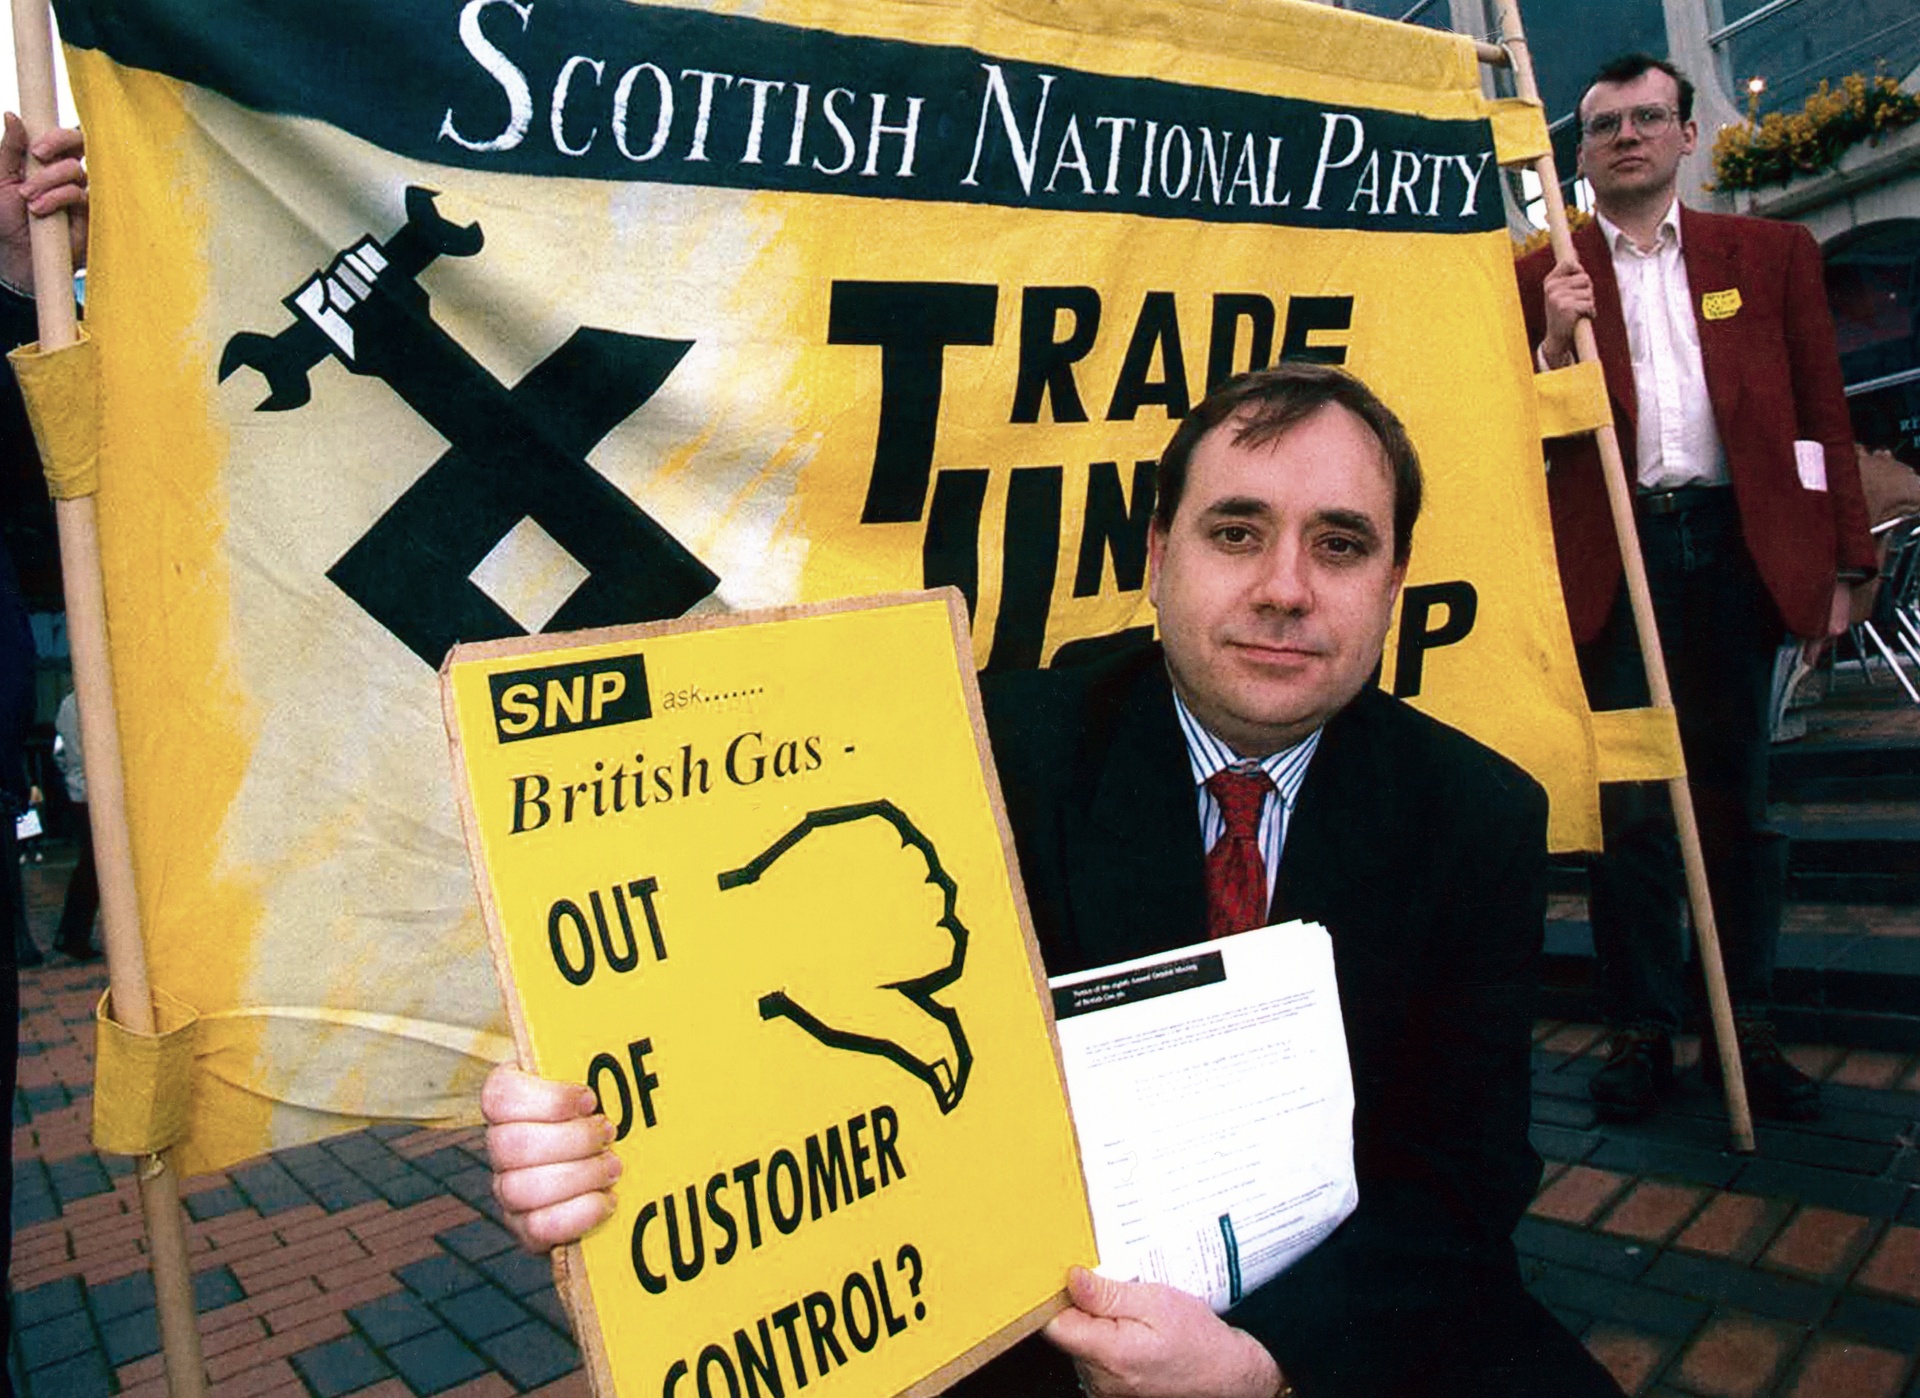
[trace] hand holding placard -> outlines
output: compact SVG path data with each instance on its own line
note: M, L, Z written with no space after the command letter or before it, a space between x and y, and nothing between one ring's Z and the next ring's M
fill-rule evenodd
M1270 1353L1252 1336L1218 1318L1204 1301L1169 1286L1116 1280L1076 1267L1068 1283L1074 1306L1053 1319L1046 1328L1047 1338L1074 1357L1083 1390L1091 1398L1137 1398L1141 1395L1207 1394L1222 1398L1267 1398L1283 1391L1284 1379Z
M609 1148L613 1130L605 1117L596 1114L594 1095L582 1085L557 1082L527 1074L510 1064L499 1064L489 1075L482 1090L482 1112L488 1123L487 1150L493 1173L493 1193L502 1210L503 1222L523 1248L538 1253L577 1240L612 1214L615 1204L611 1190L623 1170L618 1158Z

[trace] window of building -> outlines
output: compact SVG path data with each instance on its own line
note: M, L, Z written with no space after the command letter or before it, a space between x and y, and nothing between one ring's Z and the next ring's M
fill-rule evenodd
M1705 0L1720 11L1711 39L1725 89L1744 110L1749 99L1749 83L1757 77L1763 81L1758 111L1798 111L1821 81L1837 82L1851 73L1883 71L1899 81L1920 66L1920 8L1911 0Z
M1897 219L1863 226L1837 238L1825 251L1827 294L1833 316L1856 439L1872 447L1889 447L1911 464L1920 464L1920 219Z

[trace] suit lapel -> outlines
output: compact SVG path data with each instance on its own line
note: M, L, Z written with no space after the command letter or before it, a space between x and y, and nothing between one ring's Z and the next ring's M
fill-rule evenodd
M1729 424L1736 422L1742 383L1735 360L1735 344L1741 328L1738 314L1719 320L1706 320L1702 308L1704 295L1739 287L1738 247L1734 241L1721 237L1717 225L1682 206L1680 212L1683 262L1686 268L1691 305L1701 349L1703 369L1717 427L1723 441L1729 440Z
M1595 288L1596 317L1593 323L1606 382L1621 426L1620 436L1625 444L1634 441L1637 405L1631 358L1619 288L1610 251L1598 221L1584 226L1575 233L1576 251Z
M1371 785L1365 773L1355 770L1351 739L1353 703L1327 723L1300 791L1289 824L1269 918L1271 922L1323 918L1330 891L1337 896L1337 884L1363 876L1364 865L1354 866L1347 838L1357 812L1355 802Z
M1394 753L1382 747L1384 732L1369 716L1383 700L1377 691L1365 691L1328 722L1296 803L1283 852L1269 921L1299 920L1320 923L1331 936L1349 1056L1357 1090L1391 1075L1420 962L1409 950L1422 931L1417 899L1409 897L1409 860L1424 832L1407 830L1399 817Z
M1171 688L1163 668L1157 665L1140 677L1124 705L1107 759L1098 772L1083 840L1068 872L1074 915L1083 946L1101 963L1130 959L1205 938L1204 858L1191 767L1172 707Z

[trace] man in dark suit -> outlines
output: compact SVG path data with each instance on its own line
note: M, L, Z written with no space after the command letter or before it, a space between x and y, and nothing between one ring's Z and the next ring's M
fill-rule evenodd
M1676 201L1678 164L1697 144L1690 83L1668 62L1633 54L1603 67L1581 101L1580 169L1592 185L1598 218L1575 235L1579 264L1556 265L1549 249L1523 260L1517 271L1530 332L1542 369L1571 364L1574 323L1592 319L1629 477L1702 838L1751 1101L1759 1114L1802 1119L1818 1113L1817 1088L1779 1053L1767 1015L1784 884L1784 844L1765 822L1773 658L1786 630L1814 645L1846 627L1850 586L1871 576L1874 562L1817 246L1799 225L1694 212ZM1680 868L1672 818L1662 787L1643 784L1602 789L1606 852L1592 863L1590 913L1613 1044L1591 1090L1601 1114L1623 1120L1651 1112L1673 1083L1671 1035L1680 1027L1683 995ZM1647 692L1596 446L1585 436L1550 445L1549 494L1563 588L1590 702L1596 710L1644 706Z
M1446 1394L1597 1394L1617 1391L1604 1373L1523 1289L1509 1236L1537 1185L1539 1164L1528 1143L1530 992L1544 916L1546 799L1531 778L1477 743L1388 697L1370 684L1407 562L1421 493L1417 459L1398 422L1363 385L1339 372L1295 364L1226 384L1184 421L1161 461L1149 559L1162 643L1086 667L1007 676L986 687L987 717L1034 920L1050 972L1084 969L1197 942L1209 933L1300 917L1330 930L1354 1081L1358 1209L1324 1244L1220 1318L1168 1289L1075 1277L1076 1307L1048 1326L1048 1338L1075 1357L1090 1391L1103 1394ZM1235 835L1231 798L1212 789L1229 772L1265 775L1253 913L1222 924L1220 867ZM983 1374L970 1393L1048 1392L1032 1352Z
M1231 380L1186 418L1161 461L1149 564L1163 641L1087 666L997 678L985 688L989 726L1042 956L1053 973L1098 966L1290 918L1315 919L1331 932L1353 1076L1357 1210L1315 1251L1219 1318L1203 1302L1162 1285L1118 1282L1076 1271L1068 1283L1075 1305L1047 1325L1052 1350L1030 1341L969 1378L958 1392L985 1398L1075 1394L1242 1398L1302 1395L1611 1398L1619 1389L1522 1286L1510 1235L1539 1179L1528 1130L1531 975L1544 924L1546 800L1537 784L1501 757L1370 687L1405 569L1421 493L1418 460L1397 419L1355 378L1321 366L1288 365ZM590 1092L500 1068L484 1092L496 1193L510 1229L536 1249L575 1238L606 1216L614 1173Z
M1544 798L1532 780L1466 738L1368 687L1326 721L1290 815L1271 905L1259 922L1310 919L1330 929L1354 1083L1358 1210L1324 1244L1228 1313L1224 1322L1253 1337L1304 1395L1612 1393L1583 1351L1522 1289L1509 1236L1537 1186L1540 1166L1527 1141L1531 976L1544 916ZM1169 679L1168 647L1149 647L1085 669L1039 672L989 689L989 721L1026 887L1050 972L1072 971L1196 942L1205 938L1205 850L1192 773ZM1044 1356L1030 1353L985 1373L965 1394L1072 1393L1044 1383ZM1170 1323L1151 1287L1075 1296L1083 1310L1147 1325ZM1236 1391L1102 1382L1101 1393ZM1100 1339L1099 1326L1054 1322L1056 1340Z

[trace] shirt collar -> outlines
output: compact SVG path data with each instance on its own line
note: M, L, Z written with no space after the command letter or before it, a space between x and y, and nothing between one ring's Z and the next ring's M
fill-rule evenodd
M1324 729L1318 729L1291 747L1256 760L1241 757L1197 718L1175 689L1173 696L1178 720L1185 740L1195 787L1200 787L1217 772L1229 767L1247 768L1257 766L1264 770L1280 793L1285 806L1291 809Z
M1665 245L1670 237L1672 246L1678 250L1681 246L1681 223L1679 217L1679 203L1676 197L1671 201L1656 228L1655 251ZM1605 215L1596 211L1595 216L1610 251L1616 254L1626 251L1639 252L1639 248L1628 234Z

